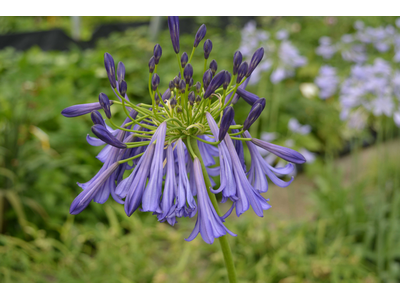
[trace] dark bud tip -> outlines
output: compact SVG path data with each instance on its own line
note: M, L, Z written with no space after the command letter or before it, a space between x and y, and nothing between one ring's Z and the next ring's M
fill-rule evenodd
M217 70L217 62L214 60L212 60L209 66L210 70L211 69L213 76L214 76Z
M265 98L260 98L262 99L257 100L254 105L253 105L249 114L244 123L243 128L244 131L248 130L252 125L258 118L264 109L265 107Z
M185 52L184 51L181 57L181 64L182 68L186 68L185 67L188 61L188 54Z
M160 78L158 74L154 73L156 74L153 74L151 83L152 85L152 89L154 92L157 88L160 82Z
M242 62L242 55L240 51L236 51L234 54L233 63L233 75L236 75L238 72L238 70Z
M169 82L169 87L170 91L173 91L175 87L175 85L174 80L173 80Z
M107 130L105 126L99 124L95 124L97 125L92 126L92 132L100 139L106 143L117 148L125 149L127 147L126 144L125 144L120 141L115 137Z
M182 113L182 107L180 106L176 106L176 112L178 113Z
M169 16L168 19L168 25L170 33L172 43L175 53L178 54L180 50L179 39L179 17L175 16Z
M162 99L165 100L170 98L171 96L171 90L169 89L168 88L162 96Z
M174 79L174 84L176 88L179 88L180 79L177 75Z
M179 87L179 91L181 94L185 93L186 87L186 85L185 80L181 79L183 80L180 80Z
M110 108L111 104L109 99L106 94L102 93L100 93L99 98L99 102L105 113L107 118L110 119L111 117L111 113Z
M245 76L248 77L251 75L254 70L258 65L262 59L264 55L264 49L265 48L261 47L260 48L256 50L252 57L251 61L246 74Z
M122 96L125 97L127 90L127 85L126 81L122 80L119 86L119 91Z
M189 84L190 82L191 77L192 79L193 73L193 68L191 64L187 64L185 68L184 69L184 76L186 84Z
M121 84L121 83L125 78L125 74L126 72L124 64L121 62L119 62L117 66L117 77L119 85Z
M240 83L240 82L244 77L246 74L248 70L248 66L247 62L243 62L240 66L238 70L237 78L236 83Z
M218 137L219 141L222 141L225 137L234 118L234 110L232 106L225 107L221 121L219 132L219 136Z
M158 93L155 93L155 97L154 95L156 105L159 105L160 101L160 99Z
M189 85L189 89L191 89L193 85L194 81L193 78L190 78Z
M195 102L198 103L200 103L201 99L201 98L198 94L195 98Z
M105 53L104 58L104 63L105 67L110 83L113 88L116 88L115 68L115 64L113 58L109 53Z
M229 85L229 84L231 80L231 75L227 70L225 73L225 80L223 84L223 89L226 90Z
M154 57L156 66L158 64L160 59L162 55L162 49L160 45L158 44L157 43L154 47L153 53Z
M204 99L206 99L212 95L224 82L225 80L225 72L224 70L220 72L211 80L211 81L209 85L206 90L205 94L204 95Z
M205 37L206 33L206 27L203 23L203 26L202 24L196 34L194 43L194 47L197 47L201 40Z
M176 106L177 104L177 102L176 97L174 96L170 101L170 105L173 110Z
M195 86L197 94L199 94L201 90L201 83L200 82L196 82Z
M99 111L93 111L91 114L91 118L93 122L95 125L98 124L104 126L105 126L105 123L103 118Z
M195 97L194 91L191 91L188 95L188 101L192 107L194 105Z
M213 76L212 75L212 71L209 69L204 73L203 78L203 84L205 89L207 89L211 81Z
M150 59L148 64L149 68L149 73L153 73L155 68L155 59L153 55Z
M207 39L204 43L203 49L204 51L204 55L205 59L209 59L208 58L212 50L212 44L211 40Z

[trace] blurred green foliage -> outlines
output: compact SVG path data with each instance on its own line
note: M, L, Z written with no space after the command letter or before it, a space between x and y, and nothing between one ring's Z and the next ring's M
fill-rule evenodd
M36 47L20 53L8 48L0 53L0 282L227 282L222 255L217 242L210 246L199 238L189 243L184 241L194 227L194 220L182 220L174 227L159 223L148 213L137 213L127 218L122 207L110 200L105 205L93 204L77 217L69 215L69 205L81 189L74 183L88 181L102 165L95 157L100 149L88 145L84 136L90 132L91 121L88 115L71 120L60 116L61 109L75 104L95 102L100 91L112 96L103 63L104 52L110 52L116 61L123 61L126 67L129 99L147 103L148 60L152 54L154 44L148 40L148 27L140 27L99 41L95 49L87 50L72 49L68 52L43 52ZM291 17L287 18L259 17L257 21L261 27L272 32L282 28L290 29L292 41L308 59L310 64L299 69L295 77L273 87L265 77L257 86L247 89L272 101L279 99L279 118L271 122L269 112L251 128L258 134L273 128L279 133L278 144L288 136L287 122L292 117L312 126L312 135L297 138L295 144L323 154L315 164L305 168L312 189L310 196L315 204L310 217L297 220L280 219L271 208L264 218L254 218L251 211L239 218L229 218L226 225L239 236L229 237L240 281L248 282L391 282L400 280L400 234L398 217L400 197L399 166L386 156L381 142L381 158L372 160L361 180L347 182L331 157L342 149L346 140L346 129L339 119L338 99L326 101L305 98L298 89L301 83L312 82L323 62L314 52L320 36L327 35L338 38L351 30L356 18ZM233 23L224 30L212 25L218 24L216 17L197 17L196 22L206 22L208 30L207 37L213 40L212 58L218 61L218 70L231 68L232 55L240 45L240 29ZM30 29L69 28L71 19L65 17L12 17L0 19L0 33ZM161 91L167 88L169 80L177 75L176 60L167 31L163 30L157 41L164 48L158 72L161 78ZM95 25L104 22L134 20L127 18L83 18L83 32L86 39ZM194 58L195 82L201 80L199 69L203 69L202 51L197 50ZM240 101L235 108L237 122L243 122L249 110L248 105ZM370 25L394 23L394 18L360 18ZM181 49L191 50L194 34L181 36ZM338 68L343 74L350 65L338 60ZM354 154L354 173L358 170L356 150ZM115 114L122 119L123 115L115 110Z

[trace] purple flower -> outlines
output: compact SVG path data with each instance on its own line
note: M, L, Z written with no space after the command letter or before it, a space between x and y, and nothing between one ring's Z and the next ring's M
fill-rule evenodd
M202 24L196 34L194 43L194 47L196 48L202 39L205 37L206 33L206 28L205 24Z
M225 71L221 71L213 78L212 79L204 94L204 99L206 99L210 97L215 91L216 90L224 83L225 79Z
M306 162L305 158L299 153L291 149L276 145L258 139L252 138L251 142L259 147L260 147L278 156L287 161L292 162L298 164L302 164Z
M104 63L105 67L110 83L113 88L116 88L115 68L115 64L113 58L109 53L105 53L104 58Z
M296 118L291 118L289 121L288 126L289 130L293 132L294 133L298 133L302 135L306 135L310 133L311 131L311 126L309 125L301 125Z
M113 146L117 148L121 148L122 149L126 148L126 144L123 143L115 137L107 130L105 126L99 124L95 124L97 125L92 126L92 132L100 139L106 143Z
M178 54L180 50L179 37L179 17L175 16L169 16L168 19L168 25L170 33L172 43L175 53Z
M75 117L87 114L92 112L96 110L102 109L101 103L97 102L95 103L91 103L74 105L66 108L60 113L65 117ZM112 102L109 104L112 105Z
M193 171L197 190L197 201L198 205L197 218L196 224L192 232L186 241L191 241L200 233L204 241L209 244L212 244L215 238L218 238L228 233L233 236L237 236L226 228L221 217L217 215L215 210L208 195L204 180L200 161L196 156L193 163L194 167Z
M218 140L221 141L223 140L229 129L230 125L231 125L234 118L234 110L232 106L229 106L224 109L223 115L221 119L221 123L218 138Z
M319 87L320 91L320 98L325 99L326 99L332 96L336 93L338 87L339 81L339 80L336 74L336 69L327 65L320 67L318 78L317 76L314 83Z

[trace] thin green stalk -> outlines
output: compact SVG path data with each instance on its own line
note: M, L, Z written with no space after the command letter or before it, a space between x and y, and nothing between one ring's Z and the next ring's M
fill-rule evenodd
M226 235L219 237L218 239L220 243L224 258L229 280L232 283L237 283L237 277L232 254L230 246L227 239ZM216 211L219 216L221 215L215 195L211 192L210 188L212 188L211 182L207 172L206 168L202 159L200 151L198 147L196 139L192 139L188 140L188 144L190 143L194 152L197 156L201 164L203 174L208 194L211 201Z

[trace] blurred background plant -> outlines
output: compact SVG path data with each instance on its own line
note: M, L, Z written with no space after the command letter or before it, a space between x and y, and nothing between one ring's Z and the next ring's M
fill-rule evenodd
M218 70L227 69L236 50L240 49L246 59L261 45L266 49L265 57L249 84L247 90L267 99L267 109L251 130L252 134L301 151L309 163L297 170L293 184L285 190L272 186L266 195L273 207L263 219L254 219L251 212L240 218L229 219L229 226L239 237L229 237L240 281L249 282L400 282L400 163L399 154L400 98L399 65L400 21L394 17L242 17L188 17L181 20L188 25L181 38L181 49L191 50L195 30L204 22L207 26L207 37L213 41L212 59L218 61ZM21 52L7 46L0 53L0 282L226 282L222 254L199 239L189 243L184 241L193 226L191 219L172 226L157 223L145 212L128 218L120 207L109 201L102 206L92 204L82 215L69 216L69 205L81 189L74 183L87 181L100 166L95 156L99 150L88 145L85 138L91 123L89 116L67 121L60 113L66 106L96 101L98 94L108 90L108 80L103 64L103 52L109 52L126 66L129 99L146 103L148 74L147 63L153 49L155 35L163 50L163 66L159 71L161 87L166 88L176 62L167 31L166 19L151 19L147 17L80 17L79 36L82 41L89 41L96 26L107 23L129 23L142 25L97 40L94 48L83 49L73 44L68 51L42 51L37 45ZM73 36L74 21L67 17L0 17L0 34L8 35L13 33L60 28ZM249 111L248 106L240 100L235 107L237 119L244 121ZM262 153L271 162L280 163L272 154ZM201 60L194 60L193 69L203 69Z

